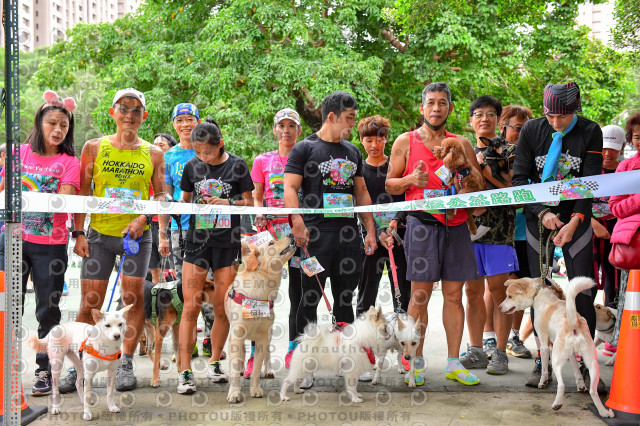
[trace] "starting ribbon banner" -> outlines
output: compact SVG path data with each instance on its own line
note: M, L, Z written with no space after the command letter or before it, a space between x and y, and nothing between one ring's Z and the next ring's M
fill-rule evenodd
M34 192L30 191L22 193L22 211L27 212L71 213L156 214L271 214L275 215L300 214L349 213L425 210L486 207L535 203L556 204L562 201L640 193L640 170L598 175L551 182L425 199L384 204L326 209L229 206L158 201L146 201L115 198L104 198L89 196L68 195ZM0 195L0 208L4 209L5 197Z

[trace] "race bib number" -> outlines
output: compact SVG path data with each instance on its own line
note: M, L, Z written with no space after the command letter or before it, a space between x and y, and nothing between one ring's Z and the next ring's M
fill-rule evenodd
M244 299L242 303L242 314L243 318L248 319L254 318L269 317L270 315L269 302L250 299Z
M251 236L246 237L245 241L251 250L252 250L262 245L267 244L274 239L272 235L267 231L264 231Z
M425 189L423 193L423 196L425 200L431 199L434 198L442 197L446 195L446 190L442 189ZM438 209L433 209L435 210L422 210L425 212L431 214L442 214L442 211Z
M301 266L301 258L298 256L294 256L291 258L290 265L293 268L298 268L298 270Z
M394 218L396 213L394 212L373 212L374 219L375 221L381 229L385 230L388 228L390 221Z
M449 181L451 176L451 173L449 169L443 165L437 170L436 170L435 174L445 183Z
M220 229L226 229L231 228L231 214L206 215L196 214L196 229L211 229L215 228ZM214 221L218 221L217 222L214 227Z
M323 193L323 204L324 208L338 208L353 207L353 195L344 193ZM323 217L335 217L352 218L354 217L353 213L325 213Z
M304 272L310 277L316 275L325 269L320 265L315 256L310 257L301 262L301 266Z

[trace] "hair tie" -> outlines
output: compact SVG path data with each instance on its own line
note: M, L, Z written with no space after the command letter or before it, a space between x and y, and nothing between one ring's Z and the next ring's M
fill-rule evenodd
M44 107L52 106L56 107L60 107L66 110L67 112L72 113L77 107L75 100L71 97L68 97L62 100L61 100L56 92L52 90L46 90L43 95L43 98L46 103Z

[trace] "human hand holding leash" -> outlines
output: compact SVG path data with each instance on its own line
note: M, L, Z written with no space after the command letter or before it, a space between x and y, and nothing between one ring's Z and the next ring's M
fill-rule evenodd
M146 218L142 220L138 217L129 223L126 228L122 232L124 237L127 233L131 238L136 239L142 236L144 231L144 228L146 224Z
M557 215L553 213L548 211L544 215L542 219L542 223L545 228L551 230L553 230L560 229L564 224L558 217Z

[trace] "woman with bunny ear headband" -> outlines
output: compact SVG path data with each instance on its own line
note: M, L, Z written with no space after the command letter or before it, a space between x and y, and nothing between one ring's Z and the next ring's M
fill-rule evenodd
M32 191L75 195L80 183L79 161L75 156L73 135L74 121L72 111L77 107L75 102L71 97L61 101L55 92L48 90L43 95L45 102L36 112L33 129L26 141L20 148L22 187L22 191ZM22 300L23 304L29 275L33 272L33 283L36 299L36 317L38 321L38 337L43 339L55 325L59 324L61 317L59 303L64 284L64 276L67 265L67 247L68 231L66 225L67 213L32 213L24 212L22 220L23 224L23 241ZM37 368L35 373L36 377L32 392L34 396L47 395L51 393L51 368L47 354L37 354L36 358ZM5 188L4 169L1 175L0 191ZM0 234L0 244L4 244L4 234ZM0 268L4 268L3 260Z

